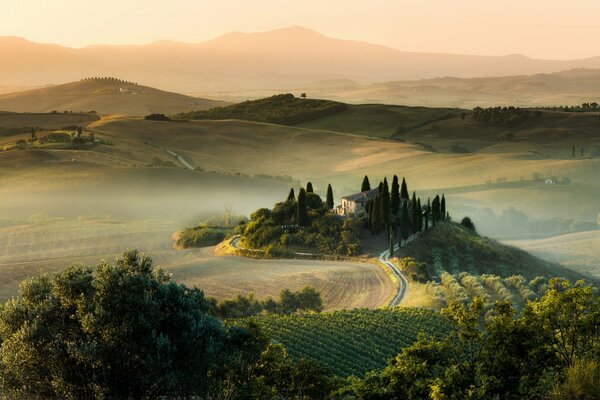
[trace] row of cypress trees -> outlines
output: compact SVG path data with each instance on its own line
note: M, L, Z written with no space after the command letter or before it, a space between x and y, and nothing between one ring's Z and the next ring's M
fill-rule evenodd
M421 199L417 197L415 191L410 198L405 177L399 185L399 178L394 174L390 191L387 178L378 184L378 195L366 204L367 224L373 235L385 232L390 245L390 251L393 256L393 247L398 239L399 246L412 235L430 228L430 221L433 227L439 222L446 220L449 216L446 210L446 203L445 196L436 195L432 202L429 198L426 205L422 205ZM371 190L369 178L365 175L361 187L362 192Z

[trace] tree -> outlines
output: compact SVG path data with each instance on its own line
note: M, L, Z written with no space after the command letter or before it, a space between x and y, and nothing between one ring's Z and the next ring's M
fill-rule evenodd
M314 193L313 186L311 182L308 182L306 186L306 193Z
M391 219L390 216L390 196L387 179L384 177L383 190L380 194L381 200L381 215L384 228L389 232Z
M327 208L331 210L332 209L334 208L334 199L333 192L331 184L329 184L327 190L326 200L326 204Z
M370 191L371 189L371 188L368 176L366 175L365 175L362 182L361 188L361 192Z
M409 195L405 178L403 178L400 195L401 199L408 201L409 199Z
M410 222L411 230L413 234L419 232L419 225L420 213L418 208L418 204L415 191L413 193L410 210Z
M400 203L399 183L398 178L396 175L394 175L392 184L391 189L391 202L390 200L391 213L393 216L397 216L399 211Z
M437 194L431 204L431 209L432 223L434 227L436 224L440 219L440 198Z
M31 128L31 141L34 141L36 138L36 130L35 128Z
M401 211L400 228L400 245L402 240L408 240L411 234L410 222L410 218L408 208L408 202L403 202Z
M423 229L423 211L420 198L418 198L417 201L417 228L418 232L421 232Z
M442 194L440 205L440 218L442 221L445 220L446 216L446 203L444 194Z
M151 260L134 250L126 252L112 264L103 261L95 267L72 267L52 276L42 275L22 282L18 296L5 304L0 311L0 334L3 340L0 346L1 367L0 372L4 394L10 397L40 398L143 398L203 396L209 388L209 373L215 366L215 361L223 348L224 330L218 320L206 314L209 304L201 290L187 288L171 281L168 275L154 267Z
M389 249L389 256L390 258L394 256L395 240L394 235L394 231L390 229L388 237Z
M293 188L291 188L287 198L288 201L293 201L297 200L295 198L295 193Z
M304 99L307 98L307 94L305 93L301 93L300 97Z
M473 231L476 231L475 225L469 217L464 217L461 222L461 225Z
M304 188L301 188L298 195L297 204L296 220L299 226L308 226L309 221L308 220L308 214L306 200L306 192Z

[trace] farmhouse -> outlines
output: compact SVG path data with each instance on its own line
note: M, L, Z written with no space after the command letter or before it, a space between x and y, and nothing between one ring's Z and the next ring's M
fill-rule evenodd
M357 215L361 214L365 211L365 207L368 201L375 198L379 193L378 187L375 189L346 196L341 198L341 204L335 208L335 212L339 215L344 216L353 215Z

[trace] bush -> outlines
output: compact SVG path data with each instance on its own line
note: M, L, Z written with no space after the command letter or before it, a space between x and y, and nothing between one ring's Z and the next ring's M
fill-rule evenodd
M170 118L163 114L158 114L154 113L156 114L151 114L144 117L145 120L160 121L172 121Z
M226 233L221 229L201 226L193 228L189 228L181 232L178 240L177 241L177 246L184 248L204 247L213 246L223 241L226 237Z
M471 219L468 217L464 217L461 222L461 225L468 229L473 230L471 231L476 231L475 226Z

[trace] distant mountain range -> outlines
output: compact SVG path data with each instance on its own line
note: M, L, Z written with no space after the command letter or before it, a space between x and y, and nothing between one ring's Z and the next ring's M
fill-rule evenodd
M307 85L311 82L349 79L363 85L377 82L404 81L445 77L467 78L551 73L578 68L600 68L600 57L576 60L545 60L533 59L520 55L510 55L502 57L420 53L399 51L388 47L356 41L334 39L301 27L293 27L260 33L231 33L207 42L193 44L165 41L136 46L117 46L97 45L78 49L49 44L33 43L21 38L0 37L0 87L30 87L75 81L88 76L114 76L180 93L241 96L254 92L274 92ZM442 81L437 81L422 84L436 84ZM444 83L445 88L452 83Z

